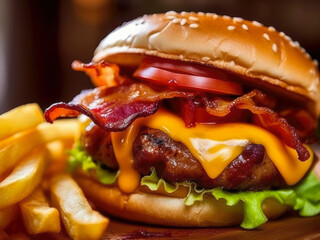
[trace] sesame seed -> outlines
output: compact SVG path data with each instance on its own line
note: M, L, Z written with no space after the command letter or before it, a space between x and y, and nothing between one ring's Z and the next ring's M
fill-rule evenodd
M230 61L230 63L233 67L235 64L235 63L232 59L232 61Z
M311 59L311 57L309 53L307 53L305 54L308 59Z
M188 13L186 11L182 11L181 14L182 15L186 15Z
M192 28L198 28L200 26L198 24L192 23L194 24L190 24L189 27Z
M181 54L180 53L179 57L181 60L185 57Z
M225 19L231 19L231 17L226 15L223 15L222 18Z
M313 62L314 66L318 67L318 61L317 60L313 60Z
M289 42L289 43L292 47L296 47L295 43L292 41Z
M213 18L216 19L218 18L218 15L217 14L213 14Z
M297 41L295 41L294 44L297 48L298 47L300 46L300 43Z
M180 23L182 26L186 24L187 20L186 19L182 19Z
M272 48L273 52L275 52L276 54L277 50L277 45L274 43L273 42Z
M231 31L235 29L235 26L230 25L230 27L229 25L227 29Z
M206 13L205 15L209 17L214 15L214 13Z
M246 24L242 24L242 27L244 30L248 30L248 26Z
M270 41L270 38L268 34L266 33L264 33L263 36L266 40Z
M200 16L204 16L206 14L203 12L198 12L197 14Z
M269 29L269 31L273 32L277 30L273 27L271 26L267 28Z
M178 13L174 11L169 11L164 14L169 15L171 15L169 14L175 15Z
M189 16L189 20L192 21L198 21L199 19L198 18L193 16Z
M239 22L243 21L243 19L239 17L234 17L233 20L235 22Z
M210 60L210 58L208 57L202 57L201 60L206 62Z
M285 39L288 41L292 41L292 40L289 36L285 35Z
M180 19L176 18L172 20L173 23L177 23L180 22Z
M309 72L311 75L315 75L315 70L311 68L309 71Z
M261 26L263 25L259 22L255 21L251 22L253 23L253 25L257 26Z
M280 32L279 34L281 37L285 37L285 33L284 32Z
M167 19L171 20L175 18L176 17L172 15L168 15L167 17L166 15L166 19Z

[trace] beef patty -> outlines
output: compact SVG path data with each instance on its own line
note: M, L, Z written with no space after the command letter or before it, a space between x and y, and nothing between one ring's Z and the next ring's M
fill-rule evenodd
M221 187L231 190L260 190L286 186L285 182L273 163L267 156L264 146L256 144L249 144L240 155L231 162L217 178L211 179L207 174L198 160L194 157L186 146L180 142L175 141L166 134L160 130L144 127L140 131L135 140L133 146L134 161L133 166L140 174L147 175L151 173L150 168L154 167L159 177L170 183L189 181L196 182L199 187L208 188ZM96 126L92 126L89 130L84 132L81 139L83 145L85 149L96 161L100 161L107 166L115 169L116 162L109 133Z

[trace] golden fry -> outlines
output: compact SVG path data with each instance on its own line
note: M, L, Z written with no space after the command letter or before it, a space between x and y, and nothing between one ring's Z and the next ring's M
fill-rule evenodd
M68 156L67 154L67 150L72 148L73 141L54 141L52 142L51 142L46 145L49 152L49 162L45 172L45 176L49 176L48 177L65 172L67 165L67 160Z
M53 232L57 233L60 232L60 222L58 209L50 207L47 201L41 188L37 188L33 193L19 203L24 223L26 229L29 234L37 234L47 232Z
M3 180L0 184L0 210L14 204L20 201L30 194L39 184L42 178L45 166L46 148L38 148L33 151L22 160L16 167L8 177Z
M34 104L28 104L20 106L7 112L0 115L0 140L12 135L18 132L23 131L27 129L32 128L43 122L44 122L43 114L38 104L32 103Z
M52 202L59 210L66 230L68 234L72 239L77 240L87 239L88 240L100 239L105 231L109 222L109 220L97 212L93 210L84 196L82 191L75 181L68 175L60 175L53 178L51 184L51 198Z
M24 156L38 146L58 139L68 139L72 140L77 133L78 129L78 120L68 119L70 120L59 120L52 124L45 123L41 124L34 128L16 134L4 140L0 141L0 175L7 171L11 170L20 160Z

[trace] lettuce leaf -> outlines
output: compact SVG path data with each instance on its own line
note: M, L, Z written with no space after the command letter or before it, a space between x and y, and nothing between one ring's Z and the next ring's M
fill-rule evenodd
M68 170L71 172L75 171L75 169L80 168L87 172L91 171L95 171L100 182L107 185L109 184L113 184L116 180L119 173L119 171L113 171L106 169L102 168L101 164L97 163L93 161L92 157L87 154L79 142L78 142L75 147L71 150L69 151Z
M320 185L319 180L315 173L312 172L306 176L300 183L300 184L295 187L295 189L298 199L303 203L301 207L299 206L295 206L298 207L294 210L300 210L299 213L302 216L314 216L319 214L320 212Z
M244 217L241 226L247 229L252 229L257 227L264 223L268 220L262 210L262 204L265 199L271 198L275 199L281 203L289 205L295 210L299 211L299 214L304 217L313 216L320 214L320 181L312 171L297 185L288 189L276 190L269 190L254 192L231 192L221 189L223 188L203 189L198 189L196 184L192 182L186 182L170 184L157 176L155 169L151 169L152 171L150 175L142 177L141 184L147 186L150 190L155 191L162 186L167 193L173 193L181 186L189 188L188 193L183 202L189 207L198 201L203 201L205 193L211 195L217 199L225 199L227 206L233 206L242 201L244 208ZM80 167L86 172L95 171L99 180L104 184L113 184L116 180L119 172L112 171L102 168L100 164L93 161L92 157L85 152L80 143L77 143L75 147L69 152L69 169L71 172Z
M196 183L188 182L177 183L173 185L166 182L162 179L159 179L154 168L149 176L144 176L141 180L141 185L145 185L151 190L155 191L162 185L166 192L171 193L177 190L180 186L189 187L189 191L184 201L187 206L191 206L198 201L203 201L203 197L205 194L209 194L213 196L217 199L225 199L227 206L233 206L242 201L244 206L244 217L240 227L248 229L252 229L257 227L264 223L268 220L262 210L262 204L265 199L271 198L275 199L281 203L286 204L293 207L294 210L299 210L299 214L302 216L313 216L320 213L320 182L312 171L295 187L281 190L269 190L254 192L249 191L245 192L229 192L221 188L205 189L197 189Z

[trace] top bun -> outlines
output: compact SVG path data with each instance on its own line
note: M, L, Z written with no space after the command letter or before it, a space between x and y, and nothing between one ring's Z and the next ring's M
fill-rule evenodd
M263 85L278 86L296 95L304 96L315 103L315 114L318 115L320 111L320 94L319 73L316 62L312 60L305 50L283 33L279 33L272 27L266 27L257 22L213 14L195 13L176 13L171 11L164 14L145 15L119 27L102 40L95 52L93 62L104 60L122 65L133 66L138 65L144 55L157 56L159 57L203 64L226 70L245 77L248 81L258 79L259 83Z

